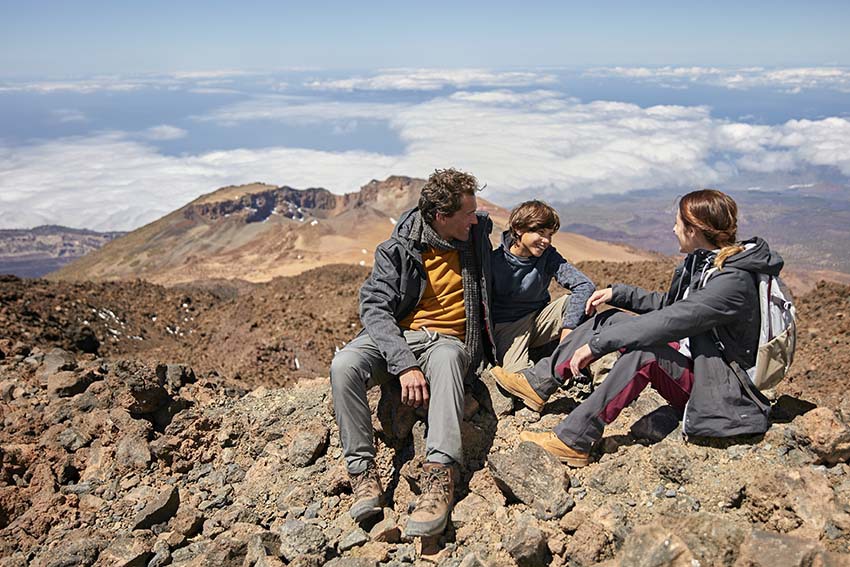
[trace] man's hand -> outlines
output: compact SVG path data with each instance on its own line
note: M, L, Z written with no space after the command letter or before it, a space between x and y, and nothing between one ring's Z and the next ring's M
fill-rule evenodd
M594 358L592 353L588 344L585 344L575 351L570 361L570 369L573 376L578 376L581 370L589 364Z
M612 300L613 296L612 288L608 288L598 290L593 293L586 303L585 312L587 316L593 315L596 311L598 306L608 303Z
M563 342L564 340L569 334L572 330L572 329L567 328L563 328L560 333L560 335L559 342Z
M416 408L428 405L429 395L428 385L423 373L419 368L414 367L406 370L399 375L401 387L401 402L406 405Z

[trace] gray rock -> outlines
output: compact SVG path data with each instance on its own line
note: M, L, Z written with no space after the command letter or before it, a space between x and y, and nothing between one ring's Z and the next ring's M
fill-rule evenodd
M129 469L146 470L152 459L149 443L145 438L131 432L123 436L118 443L116 450L116 462L119 467Z
M487 563L485 563L475 552L471 552L466 554L460 562L458 567L487 567Z
M320 527L315 524L309 523L298 520L287 520L278 528L277 532L281 540L280 551L285 560L290 562L299 556L306 555L324 555L327 549L327 541Z
M325 567L377 567L380 563L374 559L364 558L342 557L337 557L325 563Z
M61 371L67 371L74 370L77 366L74 355L60 348L54 348L48 353L44 355L37 373L37 377L41 383L47 385L49 377Z
M73 427L68 427L58 435L57 440L60 446L70 452L74 452L88 445L92 440L90 436L81 432Z
M508 531L502 541L503 547L520 567L541 567L549 564L551 560L546 538L542 531L530 521L520 521L513 529Z
M96 565L108 565L118 567L146 567L148 563L153 556L151 549L151 543L148 538L129 536L120 536L112 541L106 549L99 556Z
M168 521L177 512L180 502L179 493L176 487L171 487L167 488L159 493L146 504L142 511L138 514L133 523L133 529L147 529L154 525Z
M49 550L49 558L45 558L43 565L46 567L53 567L75 565L92 565L95 561L103 549L107 547L108 541L97 537L84 537L78 540L76 537L66 538L66 541ZM32 563L38 563L37 560ZM1 559L0 564L3 564Z
M357 528L341 538L338 544L338 549L340 552L344 552L348 550L362 545L369 541L369 536L362 528Z
M327 428L321 425L315 425L310 427L304 428L296 432L291 441L288 453L288 460L294 465L300 467L305 467L311 464L324 453L327 448L329 439L329 432Z
M640 526L632 531L625 540L617 558L621 567L675 567L698 564L685 542L674 533L672 529L654 525Z
M184 385L196 382L196 377L192 368L183 364L161 364L156 367L156 373L160 380L169 391L173 395Z
M827 553L817 541L798 538L787 535L754 530L740 547L738 559L736 565L744 565L750 567L775 567L780 565L784 567L802 567L812 565L847 565L847 556L839 558L837 554Z
M529 442L523 442L512 452L490 455L487 461L490 471L498 487L509 499L518 500L533 508L537 517L547 520L559 518L574 507L574 501L568 494L569 482L565 467L553 456L537 445Z
M169 546L167 542L163 540L157 540L153 547L154 556L148 563L147 567L161 567L170 563L171 561L171 555Z

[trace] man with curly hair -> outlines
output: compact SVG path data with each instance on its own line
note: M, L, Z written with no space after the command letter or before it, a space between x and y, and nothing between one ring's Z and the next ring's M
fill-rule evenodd
M376 248L373 272L360 289L360 316L364 329L333 358L330 371L334 406L345 460L355 497L349 514L358 522L380 513L384 497L375 465L374 435L366 389L395 379L400 381L402 404L428 410L427 438L422 491L404 529L407 536L432 536L444 531L453 505L453 492L462 455L461 438L465 382L472 377L484 358L493 359L493 328L489 317L490 241L492 223L486 213L477 211L478 182L473 175L448 168L431 175L421 190L419 205L401 216L391 237Z

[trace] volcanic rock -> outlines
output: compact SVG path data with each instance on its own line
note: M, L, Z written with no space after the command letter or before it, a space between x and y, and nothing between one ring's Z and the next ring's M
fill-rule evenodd
M565 467L553 456L535 444L523 441L514 451L491 455L488 460L489 469L498 486L508 498L520 501L534 508L537 516L542 519L553 519L560 518L573 507L574 503L568 493L569 481Z
M137 516L133 522L133 529L144 529L149 528L154 525L166 522L177 512L180 502L179 492L177 488L172 486L164 489L160 492L147 503L144 508Z

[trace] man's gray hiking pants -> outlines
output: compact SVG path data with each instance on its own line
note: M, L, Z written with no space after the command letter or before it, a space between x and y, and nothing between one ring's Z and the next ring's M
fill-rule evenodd
M404 331L404 337L415 355L429 385L428 428L426 448L426 461L447 464L460 463L462 456L461 434L460 427L463 416L464 396L464 379L469 363L469 356L462 341L454 337L423 331ZM375 457L374 435L367 395L368 388L399 378L388 373L385 360L377 346L368 334L364 333L354 339L336 354L331 364L330 373L334 408L348 473L355 474L362 472Z

